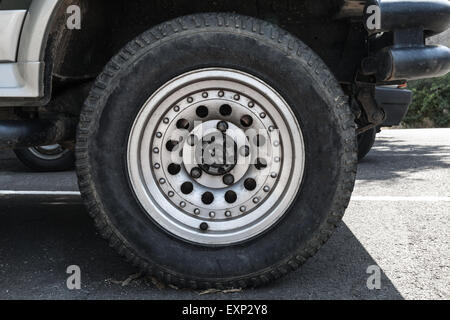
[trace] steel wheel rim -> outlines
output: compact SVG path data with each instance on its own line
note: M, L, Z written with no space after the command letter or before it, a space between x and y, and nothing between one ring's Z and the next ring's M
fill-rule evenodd
M205 245L227 245L244 241L261 234L279 221L291 205L299 190L303 175L305 159L305 150L302 132L294 113L283 98L270 86L253 76L237 70L218 68L209 68L186 73L166 83L149 98L138 114L130 131L127 154L127 168L132 188L139 202L148 215L166 231L184 240ZM217 134L224 146L221 155L229 158L233 155L236 163L223 163L210 156L211 151L207 146L213 140L212 155L218 150L219 142L210 138L209 133ZM193 178L192 169L200 167L203 178ZM230 186L225 183L225 174L233 174L234 180ZM226 122L229 128L222 133L218 122ZM245 156L241 149L247 145L250 149L250 156ZM204 196L208 193L213 194L213 202L205 201ZM232 111L230 115L222 111L224 105L230 106ZM230 190L238 197L234 202L228 202L235 197L227 197ZM197 135L197 142L193 147L190 138L193 134ZM246 184L248 179L254 179L257 187L250 186ZM187 192L192 188L182 189L184 183L191 183L193 191ZM208 112L207 116L198 110L204 105ZM243 121L244 116L250 116L253 121ZM202 155L201 160L195 158L196 153ZM172 164L179 165L176 169L168 167ZM187 120L184 125L179 126L182 120ZM187 122L190 128L184 130Z

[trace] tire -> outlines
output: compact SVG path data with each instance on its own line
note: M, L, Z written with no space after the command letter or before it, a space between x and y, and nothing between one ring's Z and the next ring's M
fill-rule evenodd
M97 80L83 108L80 119L76 150L78 179L83 198L101 233L117 251L142 270L164 282L180 287L199 288L253 287L263 285L299 267L324 244L340 221L349 202L354 185L357 165L355 123L346 98L336 80L318 56L300 41L274 25L252 18L228 14L198 14L180 18L153 28L132 41L111 60ZM156 128L171 128L178 114L190 110L197 99L228 100L235 110L260 110L259 102L254 106L247 96L227 92L229 86L243 87L253 80L250 92L258 86L266 90L271 99L265 107L274 113L253 112L255 126L282 114L281 108L287 106L278 123L284 149L289 151L279 166L291 165L277 174L269 173L268 179L286 177L267 193L268 199L281 190L274 205L264 200L249 214L244 205L232 212L208 209L221 204L203 200L203 210L184 212L192 203L172 201L182 192L166 193L168 187L180 188L157 176L167 169L156 162L164 157L168 144L161 144L162 135ZM167 109L167 120L157 112L179 90L192 90L194 99L189 95ZM199 229L172 227L181 222L174 218L164 220L167 215L181 213L187 224L198 218ZM212 91L198 92L188 85L170 91L170 86L197 78L195 85L212 86ZM211 163L201 162L203 175L212 176ZM240 234L231 223L241 224L247 218L250 222ZM231 229L211 231L206 227L222 223ZM271 139L265 146L275 153L280 144ZM253 214L262 214L261 220L255 222ZM210 115L220 110L209 107ZM240 127L249 124L242 117ZM142 159L142 167L132 167ZM252 164L247 171L252 172L257 166ZM160 104L153 102L160 97L164 98ZM194 181L194 194L199 184ZM140 133L140 125L148 131ZM201 151L205 151L202 137ZM228 169L220 165L218 171ZM292 179L300 172L300 179ZM277 100L281 105L270 104ZM145 141L148 132L151 140ZM258 230L268 220L268 225ZM222 190L211 188L214 193ZM167 179L175 179L167 173ZM264 215L265 207L270 214Z
M373 129L366 131L362 133L357 136L358 150L358 160L360 161L365 158L372 148L376 139L377 129L373 128Z
M34 171L41 172L51 172L66 171L74 169L75 165L75 157L74 152L63 148L58 145L53 145L55 146L37 147L22 149L15 149L14 151L18 159L29 168Z

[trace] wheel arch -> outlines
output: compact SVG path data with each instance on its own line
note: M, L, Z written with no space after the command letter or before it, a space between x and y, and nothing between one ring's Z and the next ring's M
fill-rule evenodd
M55 9L53 15L53 24L49 31L49 40L54 42L54 50L46 53L52 55L52 78L57 82L76 81L96 77L112 56L118 52L125 44L143 32L161 23L189 14L207 12L231 12L264 20L276 24L297 36L317 53L325 62L340 81L351 82L359 62L365 54L364 41L367 34L361 22L352 18L362 16L362 7L357 7L354 0L329 0L325 1L305 0L294 2L287 0L260 0L243 3L236 0L219 0L205 6L203 2L198 0L144 1L131 1L121 0L112 2L103 0L92 1L86 0L47 0L58 4L59 9ZM82 20L81 30L67 30L66 25L67 14L66 7L73 4L80 5ZM350 7L347 3L354 3Z

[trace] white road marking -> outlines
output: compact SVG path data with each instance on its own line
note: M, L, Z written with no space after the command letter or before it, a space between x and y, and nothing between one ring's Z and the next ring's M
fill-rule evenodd
M350 199L353 201L374 201L397 202L450 202L450 197L443 197L423 196L416 196L418 197L413 196L409 197L405 196L354 196Z
M401 157L425 157L425 156L429 157L433 156L438 157L450 157L450 153L433 153L421 154L409 153L405 153L400 150L398 152L400 153L394 153L396 152L391 150L373 149L376 152L373 152L369 153L370 157L390 157L394 156Z

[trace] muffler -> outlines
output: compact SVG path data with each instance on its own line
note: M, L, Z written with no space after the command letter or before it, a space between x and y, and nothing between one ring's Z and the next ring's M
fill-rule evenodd
M33 119L31 120L0 120L0 149L4 149L25 148L29 147L50 145L67 141L74 140L76 131L77 121L73 118L62 118L64 119L52 120Z

